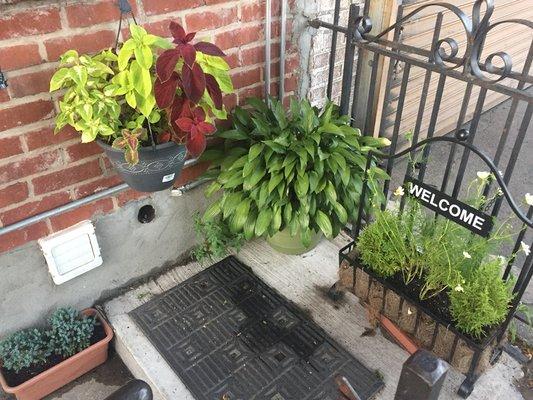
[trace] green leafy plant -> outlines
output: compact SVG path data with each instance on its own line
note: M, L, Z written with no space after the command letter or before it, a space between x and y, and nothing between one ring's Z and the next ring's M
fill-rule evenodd
M248 99L249 111L237 106L233 113L233 129L216 134L225 140L223 149L207 150L204 159L213 161L209 174L216 179L205 192L208 197L222 189L222 195L212 203L203 216L204 221L211 221L218 218L227 223L231 232L244 234L246 239L274 234L286 228L293 237L300 231L303 245L307 247L311 243L312 232L322 231L327 238L335 237L350 218L356 218L368 152L388 145L388 140L362 136L358 130L350 126L349 116L340 116L336 106L329 101L322 111L312 107L307 100L291 99L290 110L286 111L280 101L271 98L267 102L257 99ZM387 175L372 161L368 176L371 188L375 188L377 178L387 179ZM369 198L375 202L381 201L380 191L372 189Z
M90 341L93 334L97 318L83 315L73 308L68 307L66 308L60 308L55 311L48 320L50 327L49 333L51 349L54 353L63 357L69 357L85 349L91 345Z
M212 260L223 257L232 251L238 252L244 243L244 235L231 232L227 225L222 220L214 220L204 221L197 213L194 218L195 226L195 230L199 243L193 250L193 255L196 260L200 262L207 260Z
M185 34L182 27L175 22L171 22L169 28L175 39L174 44L163 38L150 34L143 28L134 24L130 25L131 37L121 46L119 51L105 50L94 56L80 55L74 50L67 51L60 59L59 68L50 80L50 92L65 89L63 97L59 102L60 111L56 118L56 133L68 124L81 134L82 143L87 143L99 139L109 144L117 143L116 148L124 149L126 159L131 165L138 162L138 147L151 145L153 141L157 143L172 141L185 144L192 155L199 155L205 148L206 136L216 131L212 123L215 118L223 119L227 117L222 100L222 94L233 92L228 65L224 60L224 53L213 44L202 42L193 45L189 43L194 37L194 33ZM151 134L136 135L137 140L132 140L132 132L142 128ZM193 116L193 127L185 122Z
M0 359L1 365L4 369L18 372L23 369L38 365L45 364L48 358L51 354L47 333L37 329L28 329L17 332L0 342Z

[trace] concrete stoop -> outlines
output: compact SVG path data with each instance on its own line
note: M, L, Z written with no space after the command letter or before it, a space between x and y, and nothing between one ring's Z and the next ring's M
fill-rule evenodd
M338 250L350 240L342 235L331 242L324 240L312 251L301 256L289 256L277 253L263 241L258 240L247 244L237 256L243 262L250 266L257 276L303 309L327 332L365 365L383 376L385 387L376 398L380 400L393 400L402 365L409 356L406 352L377 332L374 336L361 336L368 324L365 311L354 295L346 294L341 302L334 305L325 296L325 292L337 280ZM194 398L127 313L145 302L200 272L208 266L193 262L186 265L178 266L121 296L105 303L105 311L115 331L117 352L135 377L146 381L152 386L156 400L194 400ZM507 400L524 399L514 386L514 381L521 378L523 374L519 364L504 353L497 364L480 377L470 399L479 400L503 398ZM464 378L463 374L450 370L440 399L460 399L455 393Z

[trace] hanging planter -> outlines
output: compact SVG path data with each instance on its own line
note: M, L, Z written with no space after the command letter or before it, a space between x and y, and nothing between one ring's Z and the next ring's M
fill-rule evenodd
M173 41L150 34L143 28L135 24L130 25L130 38L121 45L117 43L114 50L105 50L95 55L80 55L74 50L67 51L60 59L59 68L52 78L49 91L66 90L59 104L60 111L56 118L56 132L69 125L79 132L83 143L97 141L127 184L137 191L152 192L169 188L180 175L187 153L196 158L205 150L208 135L215 133L214 119L227 119L227 115L223 102L223 94L233 92L228 65L224 59L225 55L219 48L208 42L194 42L195 32L186 33L179 23L171 22L169 28Z
M187 152L185 146L177 144L173 142L169 142L151 147L141 147L138 152L139 161L133 165L124 160L124 150L116 149L102 141L98 140L97 142L103 149L117 171L126 183L132 188L141 192L154 192L164 190L172 186L175 180L180 174L184 164Z

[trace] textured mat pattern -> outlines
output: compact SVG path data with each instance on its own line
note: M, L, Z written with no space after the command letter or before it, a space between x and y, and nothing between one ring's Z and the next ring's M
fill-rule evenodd
M334 376L344 375L363 399L369 399L382 388L383 382L338 344L294 305L263 282L246 266L233 257L228 257L134 310L130 314L143 331L191 392L199 400L306 400L337 400L342 398L334 382Z

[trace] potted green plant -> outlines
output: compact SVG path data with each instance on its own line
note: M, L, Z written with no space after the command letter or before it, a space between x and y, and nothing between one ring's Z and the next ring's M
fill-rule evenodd
M144 28L134 24L130 26L131 37L123 43L119 50L105 50L94 56L80 55L74 50L67 51L61 58L59 68L50 81L50 91L66 90L59 104L60 111L56 118L56 133L68 124L79 132L83 143L95 141L102 147L121 176L133 189L149 192L161 190L170 187L178 176L184 163L187 151L195 157L201 154L206 146L206 137L215 131L214 120L228 117L222 102L223 93L229 93L234 90L228 73L229 67L224 60L224 53L216 46L207 42L192 43L196 33L186 33L178 23L170 22L170 31L174 39L172 43L165 39L148 33Z
M233 112L233 128L216 135L224 140L224 148L208 150L202 158L213 161L208 174L216 179L206 190L207 197L222 190L222 194L208 207L203 217L207 221L219 218L219 222L228 224L230 231L244 234L246 239L264 236L276 250L290 254L300 254L309 250L318 243L321 233L328 238L335 237L350 219L356 216L368 151L378 149L389 144L388 140L362 136L359 130L351 127L349 117L339 115L338 108L330 101L322 110L312 107L307 100L291 99L289 112L285 110L281 102L271 98L267 102L257 99L248 99L249 110L237 107ZM373 161L368 175L369 183L387 176ZM380 190L373 190L374 197L382 196ZM371 196L370 200L379 201Z
M57 309L48 320L48 325L46 329L27 329L15 333L0 342L0 383L3 389L7 393L15 395L18 400L39 400L106 361L108 354L108 345L113 336L113 331L96 309L87 309L80 313L71 307Z

